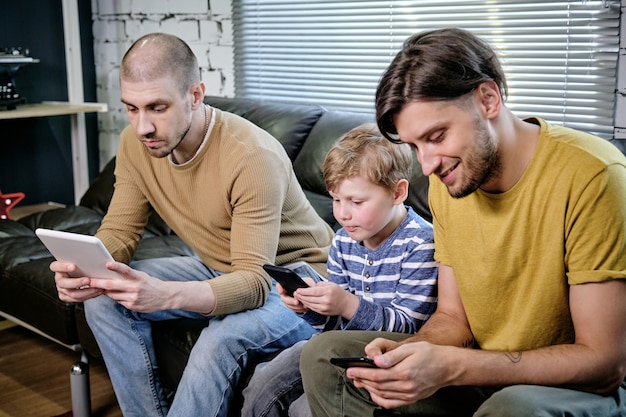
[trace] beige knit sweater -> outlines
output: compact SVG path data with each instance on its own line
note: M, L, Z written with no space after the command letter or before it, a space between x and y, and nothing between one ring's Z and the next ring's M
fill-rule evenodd
M262 269L264 263L284 264L297 261L307 261L325 276L325 264L333 234L332 229L319 217L306 198L295 176L289 159L280 143L270 135L239 116L215 109L216 119L207 142L194 159L182 166L173 164L168 158L152 158L129 126L123 131L117 155L115 191L108 211L97 234L116 260L127 263L131 261L152 207L184 242L188 244L206 265L225 274L208 282L215 292L216 306L212 314L227 314L261 306L270 292L270 279Z

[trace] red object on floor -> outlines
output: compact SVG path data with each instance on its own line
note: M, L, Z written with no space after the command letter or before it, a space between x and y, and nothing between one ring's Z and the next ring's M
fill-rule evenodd
M0 189L0 219L10 219L10 216L9 212L11 208L18 204L25 196L25 194L20 192L16 193L2 194Z

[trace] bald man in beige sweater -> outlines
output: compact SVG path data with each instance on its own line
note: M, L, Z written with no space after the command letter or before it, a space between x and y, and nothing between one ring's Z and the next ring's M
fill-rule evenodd
M97 234L116 260L106 267L123 275L123 280L100 279L93 277L69 278L75 265L58 262L51 263L61 300L69 302L84 302L87 319L101 350L124 416L226 416L243 367L257 356L279 350L311 336L314 329L284 307L262 267L266 262L284 265L299 263L299 273L317 278L325 274L325 265L333 231L313 210L298 183L285 150L274 137L244 119L203 104L205 88L200 78L197 61L189 46L175 36L155 33L140 38L129 48L122 61L120 72L122 98L131 124L122 133L116 161L114 194L108 211ZM210 319L194 347L173 400L170 405L161 387L151 334L151 321L184 318ZM132 261L152 209L156 212L193 251L195 256Z

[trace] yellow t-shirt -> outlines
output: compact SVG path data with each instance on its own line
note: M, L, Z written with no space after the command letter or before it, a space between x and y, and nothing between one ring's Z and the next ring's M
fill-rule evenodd
M429 200L434 217L435 257L439 263L452 266L471 329L480 348L488 350L516 351L575 341L568 303L568 290L570 285L626 278L626 158L609 142L587 134L547 123L539 119L529 119L541 127L540 137L533 157L523 176L513 188L502 194L491 194L479 190L462 199L452 199L443 183L436 178L430 178Z

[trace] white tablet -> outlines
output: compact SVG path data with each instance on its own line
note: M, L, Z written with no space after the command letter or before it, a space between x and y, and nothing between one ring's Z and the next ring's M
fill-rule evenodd
M70 276L79 277L108 278L123 278L120 274L106 269L105 265L107 261L113 261L112 257L102 243L97 237L88 235L38 228L35 232L39 238L58 261L70 262L76 265L76 271Z

